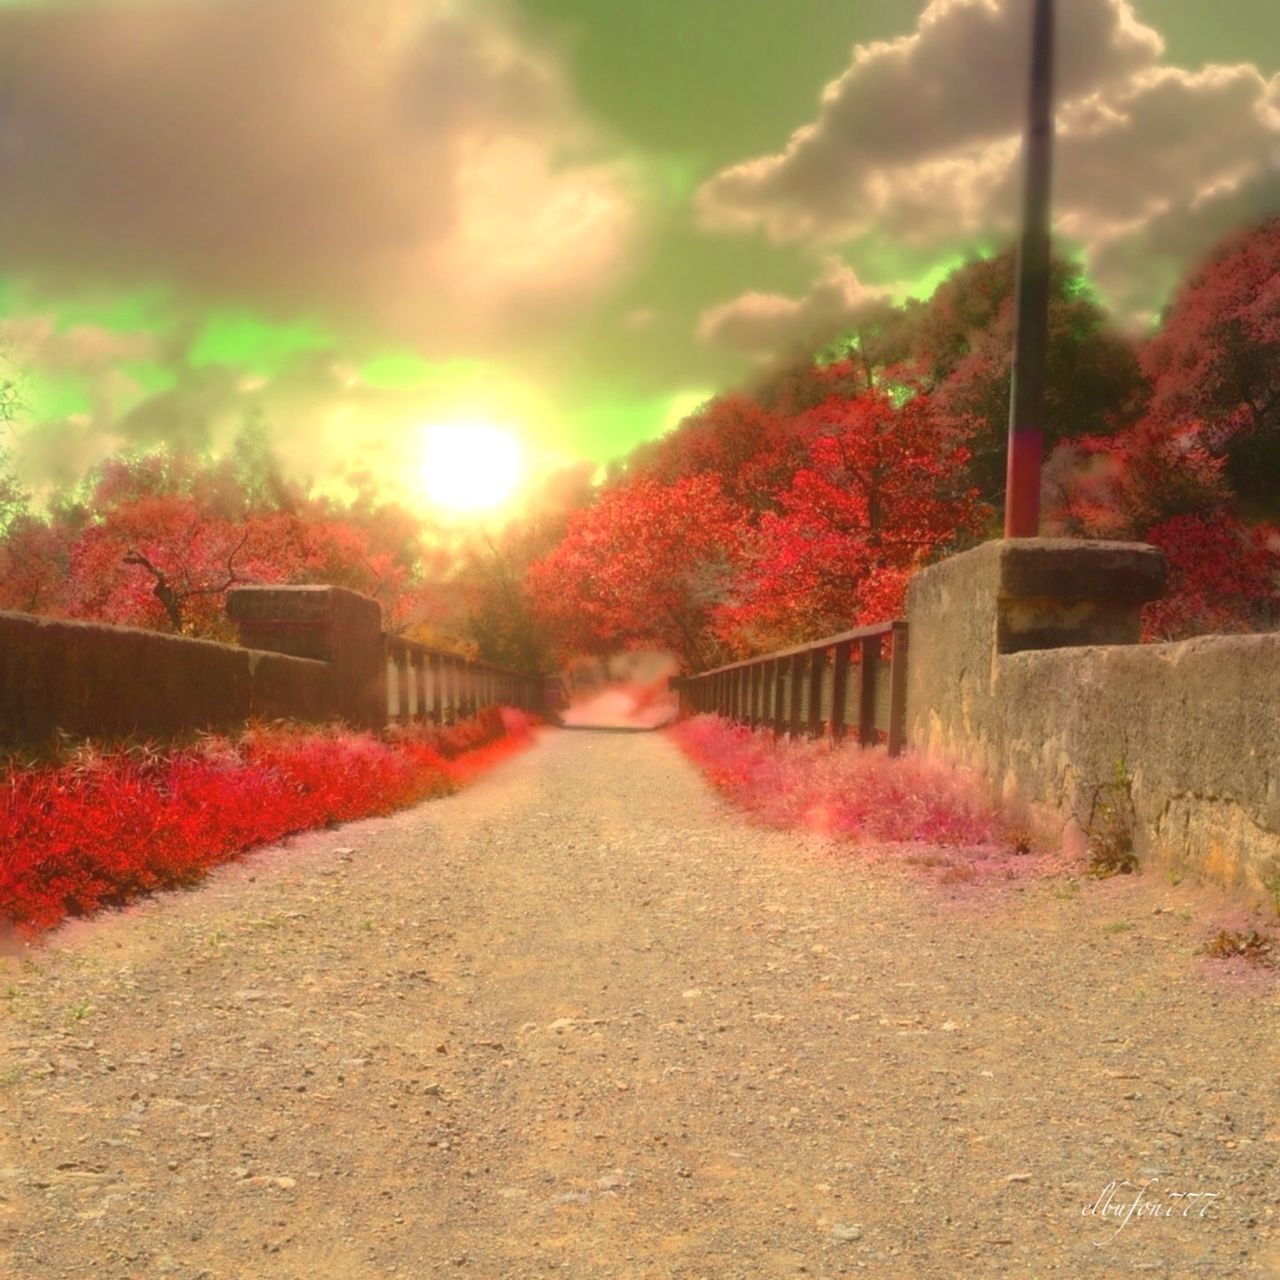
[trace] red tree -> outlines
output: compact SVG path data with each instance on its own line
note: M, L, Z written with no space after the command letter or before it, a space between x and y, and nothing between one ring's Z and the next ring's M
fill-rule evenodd
M1149 640L1173 640L1200 634L1274 629L1280 621L1280 529L1272 525L1245 526L1226 509L1204 514L1174 516L1145 530L1144 539L1164 551L1170 574L1166 595L1143 608L1143 638Z
M740 551L744 512L724 497L716 476L688 476L668 486L646 477L603 493L596 505L571 515L563 541L530 567L527 584L535 608L555 634L560 655L599 654L643 644L668 649L693 669L707 666L716 652L708 626L712 609L723 600Z
M1151 414L1156 421L1170 428L1195 419L1204 423L1203 444L1228 456L1228 476L1240 496L1267 514L1280 514L1280 325L1280 217L1270 217L1257 227L1233 234L1180 286L1165 314L1160 333L1142 350L1141 365L1152 386Z
M959 541L976 534L990 514L964 476L968 454L957 431L935 413L929 395L920 394L895 411L889 397L878 389L849 400L834 397L806 414L807 459L780 500L781 512L762 516L750 560L734 584L734 602L718 611L717 624L726 641L738 652L759 651L841 630L860 622L887 620L901 611L906 580L915 568Z
M1059 448L1044 471L1046 532L1148 542L1163 549L1170 570L1165 596L1143 609L1143 634L1145 639L1178 639L1200 634L1268 628L1280 618L1280 531L1267 524L1247 528L1235 513L1233 497L1224 474L1224 459L1206 448L1204 425L1194 420L1171 429L1150 418L1111 439L1084 439Z

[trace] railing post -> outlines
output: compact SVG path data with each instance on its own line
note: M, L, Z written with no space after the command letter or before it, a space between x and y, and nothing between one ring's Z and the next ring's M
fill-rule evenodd
M890 663L890 701L888 735L888 754L893 757L900 754L905 743L907 670L908 656L908 625L904 620L891 624L892 643Z
M750 707L749 724L752 730L756 729L760 722L761 716L761 710L762 664L753 663L750 668Z
M807 730L809 738L816 739L822 735L821 701L822 688L826 667L826 660L824 650L812 650L809 656L810 664L809 681L808 718Z
M439 654L428 654L427 660L431 686L431 721L439 726L443 721L443 688L442 661Z
M427 664L427 655L418 652L415 656L414 668L417 697L417 713L416 718L421 721L427 719L428 713Z
M862 747L874 746L876 739L875 710L875 689L881 642L880 636L863 637L860 643L861 655L861 677L859 707L859 742Z
M771 664L772 669L771 708L771 726L775 740L781 736L784 730L785 709L784 705L785 687L783 659L774 659Z
M845 641L835 645L832 673L832 699L830 721L830 731L834 743L841 743L845 736L846 705L850 659L852 641Z
M802 692L805 656L802 652L792 655L790 662L790 706L788 736L790 740L796 740L800 735L802 711Z

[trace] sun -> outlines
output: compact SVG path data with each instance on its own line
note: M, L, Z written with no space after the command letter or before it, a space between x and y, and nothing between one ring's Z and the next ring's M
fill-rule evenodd
M429 425L422 429L421 483L426 496L434 505L457 513L473 513L491 510L502 505L515 491L524 471L524 455L520 443L507 431L488 424L451 423Z

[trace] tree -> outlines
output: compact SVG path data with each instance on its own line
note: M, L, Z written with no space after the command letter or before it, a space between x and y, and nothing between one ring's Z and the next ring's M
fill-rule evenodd
M526 511L495 534L479 533L464 544L448 586L456 605L457 629L474 641L481 656L491 661L524 670L541 670L550 662L551 640L544 620L534 609L527 583L528 570L535 561L551 552L564 536L571 514L589 506L593 495L591 463L566 467L545 479Z
M578 653L600 655L623 648L648 646L672 651L687 668L702 669L718 654L709 625L713 607L722 602L739 556L745 513L724 496L719 480L713 475L694 475L667 485L646 477L604 492L593 507L572 514L560 544L530 567L527 582L534 608L554 631L558 655L564 659Z
M1214 456L1203 444L1199 423L1187 423L1179 430L1168 430L1149 417L1112 437L1085 437L1060 444L1043 470L1042 506L1046 532L1059 535L1141 541L1151 527L1174 517L1206 514L1229 506L1233 498L1223 473L1223 459Z
M1206 513L1174 516L1145 530L1144 539L1163 550L1169 569L1169 583L1164 596L1143 608L1143 639L1175 640L1208 633L1272 630L1280 624L1280 528L1264 525L1246 526L1227 509Z
M776 504L777 494L785 488L802 455L792 418L770 411L746 395L733 393L714 398L661 439L638 447L629 458L627 469L616 482L624 484L638 477L648 477L667 484L688 476L713 475L719 479L726 498L755 512L769 509Z
M235 638L224 608L226 589L238 583L322 583L348 587L379 600L387 628L396 632L441 612L438 586L419 520L404 509L378 501L371 489L361 490L351 504L307 496L282 478L262 441L218 459L160 448L108 459L74 490L54 495L43 518L15 508L0 536L0 566L5 567L0 603L6 607L227 640Z
M922 320L917 358L924 373L924 385L934 390L938 412L971 422L969 472L983 499L998 506L1004 494L1015 321L1013 287L1015 255L1011 249L991 260L958 270L939 289ZM1042 426L1046 455L1061 441L1081 436L1105 436L1134 423L1142 413L1146 393L1135 351L1129 341L1110 328L1104 312L1089 293L1080 266L1054 258L1051 264L1045 404Z
M0 609L32 613L46 612L53 607L61 592L66 574L65 540L50 525L31 510L29 493L10 470L8 456L0 450Z
M1204 445L1227 458L1227 476L1239 496L1259 514L1280 515L1280 217L1275 216L1226 238L1175 292L1158 334L1141 350L1141 368L1152 384L1151 412L1154 420L1171 429L1193 419L1202 423Z
M1143 608L1143 634L1146 639L1179 639L1212 632L1268 629L1280 619L1280 530L1265 524L1249 527L1240 520L1225 472L1225 459L1207 449L1205 424L1191 419L1172 429L1150 416L1112 438L1087 438L1060 446L1045 469L1044 511L1047 531L1077 536L1143 541L1163 550L1170 573L1164 596Z
M888 620L901 611L906 580L916 568L978 530L988 513L965 478L966 450L961 431L935 411L930 397L923 392L896 410L888 393L875 388L852 399L833 397L806 414L807 459L780 500L780 511L762 516L747 562L734 583L733 601L717 611L717 626L726 643L739 653L759 652L846 629L857 623Z

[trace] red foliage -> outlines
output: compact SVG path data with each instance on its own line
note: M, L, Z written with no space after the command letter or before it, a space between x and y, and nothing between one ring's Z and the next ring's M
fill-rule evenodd
M1164 551L1169 568L1169 581L1165 596L1144 606L1142 618L1144 640L1172 640L1200 634L1272 629L1280 622L1280 527L1263 525L1247 527L1225 510L1210 513L1178 515L1146 529L1143 539Z
M802 433L808 441L805 461L780 499L781 512L762 515L752 558L735 584L737 602L717 612L719 631L737 652L759 651L846 628L859 622L885 620L901 612L906 580L916 568L980 528L989 511L963 479L967 453L957 433L933 412L930 397L921 393L896 410L887 395L877 389L850 399L831 398L803 416Z
M1143 639L1171 640L1209 633L1268 629L1280 621L1280 530L1267 523L1247 527L1235 513L1230 489L1224 477L1224 459L1204 444L1208 433L1197 420L1173 428L1151 416L1111 439L1085 438L1057 450L1045 472L1045 519L1047 532L1148 542L1164 550L1170 573L1164 596L1143 609Z
M393 505L376 503L366 491L346 506L293 491L260 459L248 474L241 453L218 461L160 450L107 460L87 481L84 503L57 495L49 518L40 520L23 510L0 527L0 606L223 639L235 636L224 610L225 590L236 583L324 583L360 591L382 604L386 627L394 631L441 611L440 590L426 570L421 521ZM436 578L443 575L443 565L431 563Z
M669 434L656 441L640 446L629 459L627 477L632 482L645 477L669 484L688 476L713 475L720 479L725 497L743 507L758 511L770 508L786 485L802 457L793 419L765 408L743 395L730 394L714 398Z
M771 733L753 731L711 715L699 715L681 722L670 731L681 749L702 768L715 787L767 825L785 828L804 826L850 840L890 842L926 841L936 844L996 845L1003 840L1003 828L997 812L982 798L978 783L966 774L940 762L910 755L891 760L882 749L833 748L829 741L794 743L774 740Z
M647 478L605 492L594 506L571 515L563 541L529 569L527 584L535 608L559 634L561 654L600 653L648 644L671 651L695 668L707 665L706 627L712 608L724 599L727 583L740 554L744 513L723 496L718 478L699 474L665 485Z
M1140 541L1150 527L1168 519L1217 509L1230 502L1230 492L1222 475L1223 460L1205 447L1199 423L1189 422L1174 430L1147 417L1135 426L1112 437L1084 437L1057 448L1044 473L1044 515L1046 530L1067 535Z
M1280 217L1271 217L1256 227L1229 236L1179 288L1163 320L1161 331L1143 350L1140 364L1153 386L1151 413L1163 423L1178 423L1192 417L1212 424L1212 445L1220 446L1241 432L1280 430Z
M382 814L452 790L527 740L531 721L520 711L490 708L475 719L441 731L399 732L382 739L337 728L249 728L237 742L211 736L196 747L169 751L81 748L65 761L35 767L11 767L0 781L0 915L30 932L54 926L67 915L82 915L156 889L192 883L211 867L253 847L309 828Z

